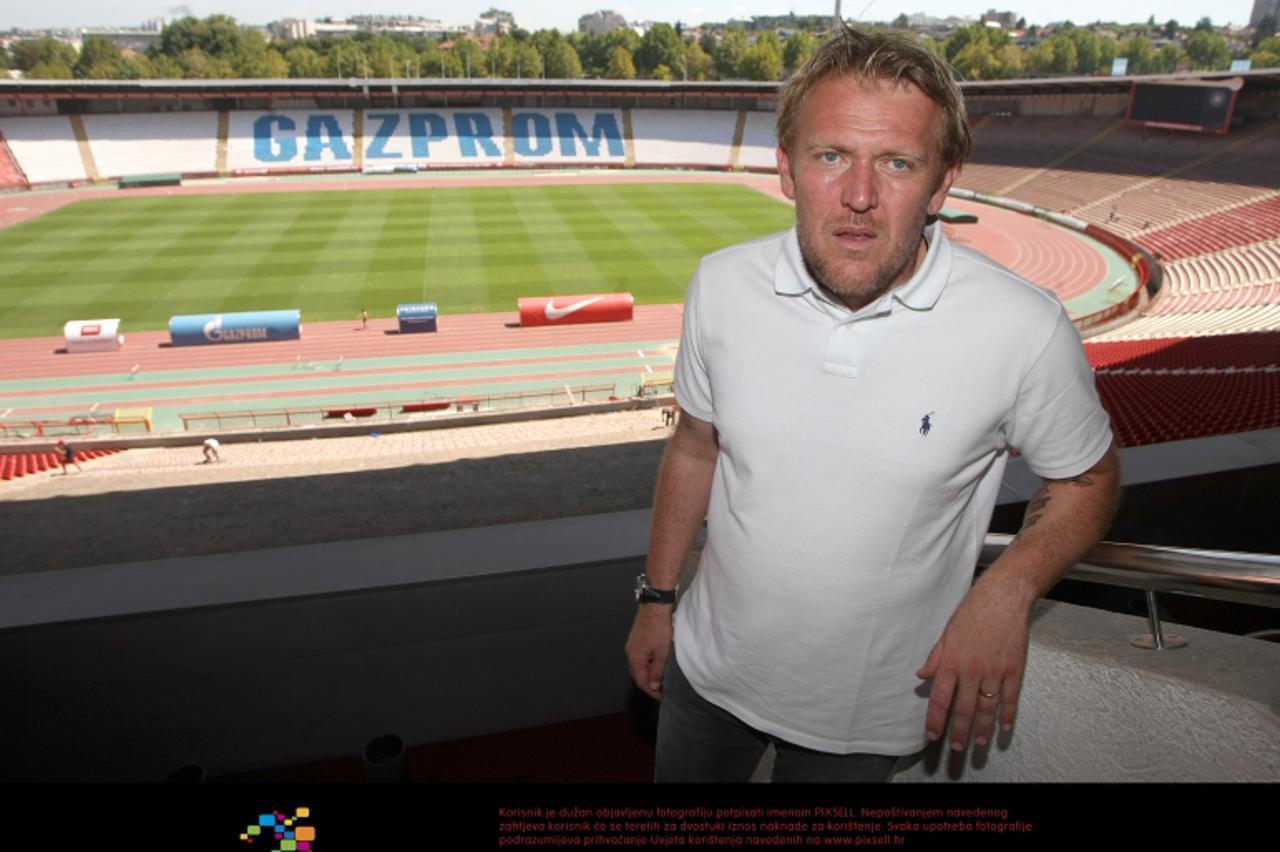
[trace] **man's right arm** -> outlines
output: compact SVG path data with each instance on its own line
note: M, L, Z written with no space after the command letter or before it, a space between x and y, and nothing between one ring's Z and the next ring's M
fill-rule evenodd
M714 426L680 410L676 430L669 442L662 459L656 491L646 572L649 584L656 589L672 589L678 584L682 565L706 516L718 450L718 439ZM640 603L625 649L631 674L637 686L650 697L660 700L662 679L673 642L673 603Z

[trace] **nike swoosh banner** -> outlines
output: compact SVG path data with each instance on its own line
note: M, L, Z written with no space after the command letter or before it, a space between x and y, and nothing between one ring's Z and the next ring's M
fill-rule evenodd
M521 327L556 324L630 321L633 317L634 298L631 293L612 293L546 297L519 298L518 303Z

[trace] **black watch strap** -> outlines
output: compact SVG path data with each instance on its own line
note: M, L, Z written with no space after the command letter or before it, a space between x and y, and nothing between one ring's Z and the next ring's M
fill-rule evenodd
M664 590L656 589L649 585L646 576L642 574L637 577L635 589L635 599L637 603L675 603L679 592L679 585L673 589Z

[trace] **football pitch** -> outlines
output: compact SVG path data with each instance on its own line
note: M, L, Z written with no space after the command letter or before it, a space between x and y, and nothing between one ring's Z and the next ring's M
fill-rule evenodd
M393 316L397 303L434 301L442 314L515 310L520 296L630 291L641 304L679 302L699 257L718 248L790 227L793 209L745 186L709 184L627 184L419 189L142 197L81 201L0 233L0 337L56 336L68 320L120 317L124 331L165 329L172 315L299 308L305 322L354 318L364 308L373 316Z

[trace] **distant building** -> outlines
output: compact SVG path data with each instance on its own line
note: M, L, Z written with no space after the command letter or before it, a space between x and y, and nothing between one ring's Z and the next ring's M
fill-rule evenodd
M506 34L516 27L514 17L512 13L494 8L490 8L489 10L479 15L474 29L477 34L489 33L494 34Z
M139 27L130 28L122 27L91 27L81 29L79 35L81 44L90 37L104 38L123 50L131 50L144 52L160 37L165 21L161 19L154 19Z
M323 19L319 20L286 18L269 25L269 32L273 38L285 40L298 40L318 36L350 36L362 31L390 34L401 34L439 38L468 31L467 27L446 25L437 19L409 16L359 15L345 20Z
M1003 29L1011 29L1015 28L1018 17L1017 13L1012 11L998 12L994 10L989 10L981 17L981 22L989 25L994 24Z
M358 25L350 21L344 20L323 19L319 20L286 18L269 24L269 31L274 39L299 40L323 35L332 36L350 36L359 31Z
M1268 16L1280 22L1280 0L1255 0L1249 22L1249 26L1255 26Z
M362 15L349 18L363 30L381 33L402 34L438 37L467 32L468 27L452 25L445 25L441 20L415 16Z
M625 17L611 10L603 10L581 16L578 21L578 31L584 33L592 35L603 35L611 30L626 28L627 24Z

